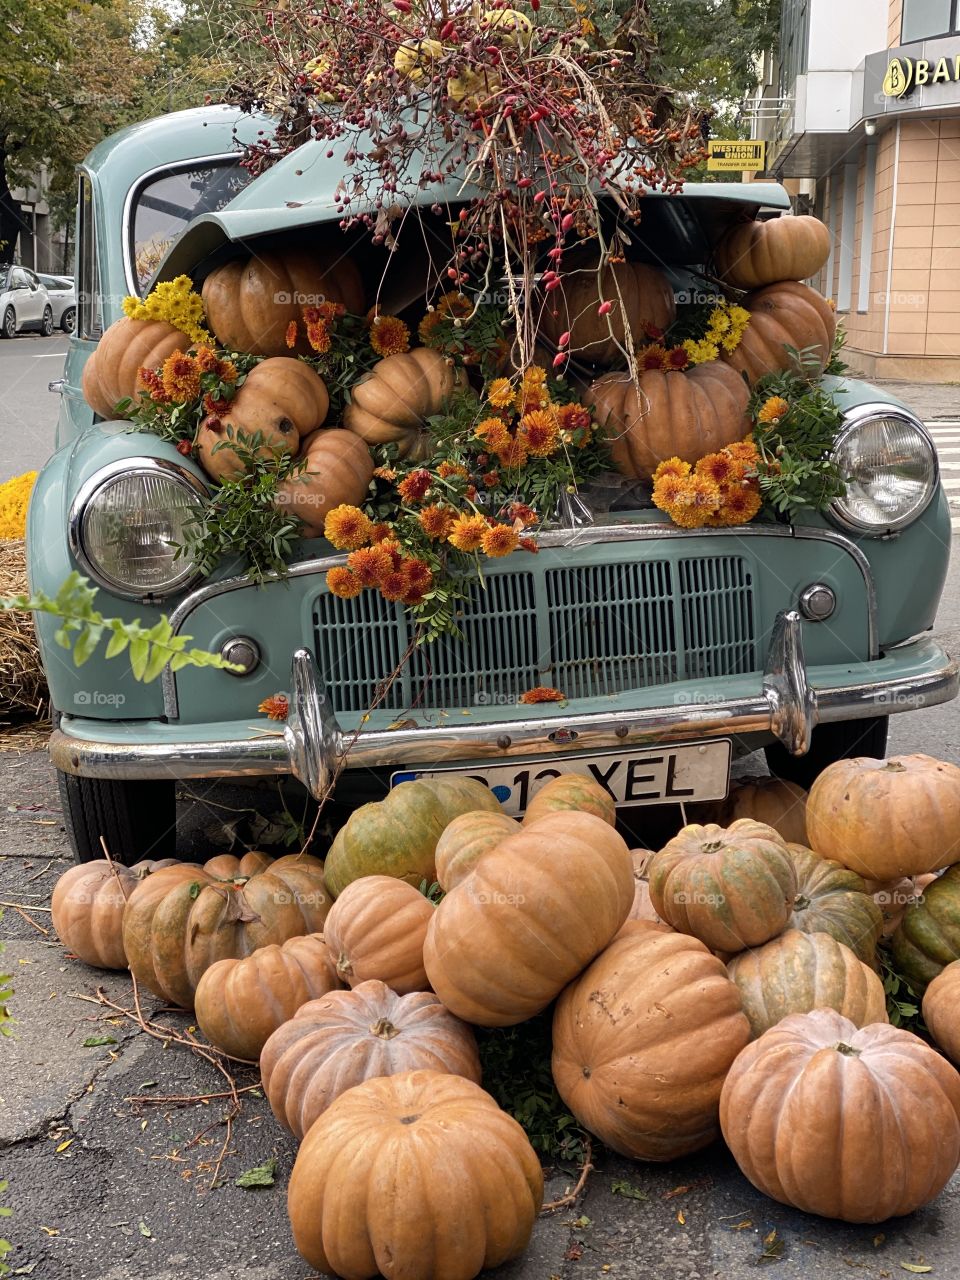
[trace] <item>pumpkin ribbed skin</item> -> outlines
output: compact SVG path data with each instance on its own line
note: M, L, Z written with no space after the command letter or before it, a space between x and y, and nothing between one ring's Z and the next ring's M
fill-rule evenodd
M727 798L711 809L711 820L724 827L739 819L751 819L773 827L786 842L805 845L807 841L805 814L807 792L797 784L771 776L744 776L732 784Z
M426 989L428 985L423 965L423 945L435 909L425 896L408 883L390 876L369 876L352 881L338 897L325 921L324 934L341 981L353 987L370 979L379 979L400 995Z
M887 1021L885 992L880 978L847 947L826 933L805 933L792 928L761 947L739 953L728 963L728 972L740 991L744 1012L750 1022L752 1037L756 1038L791 1014L808 1012L816 1008L832 1008L860 1026Z
M739 820L726 829L713 824L687 826L651 859L647 869L651 900L658 914L675 929L698 938L714 951L736 952L766 942L784 929L797 891L797 875L784 840L769 826L749 820Z
M370 1078L394 1075L411 1070L428 1070L458 1075L480 1084L481 1076L479 1054L472 1029L451 1014L432 992L416 992L401 997L384 984L373 980L361 983L351 991L336 991L305 1004L266 1041L260 1061L264 1090L276 1119L300 1139L336 1098Z
M266 1041L275 1030L293 1016L302 1005L338 988L340 984L333 958L321 934L293 937L281 945L272 944L258 949L244 959L224 959L216 962L201 975L195 995L195 1009L198 1025L211 1043L232 1056L256 1062Z
M944 968L940 974L931 982L923 996L922 1009L924 1023L938 1046L954 1063L960 1062L960 962L955 961Z
M648 325L665 331L676 318L676 304L673 289L665 274L656 267L636 262L607 263L598 282L596 255L578 255L565 264L562 287L545 295L540 315L539 332L555 347L564 331L570 334L567 350L595 364L604 365L619 363L624 359L626 332L630 332L637 347L647 341L645 330ZM609 301L613 307L607 316L598 316L598 308L603 301Z
M819 219L806 215L799 215L735 224L722 238L714 251L717 273L727 284L740 289L754 289L782 281L803 281L818 273L829 258L831 240L828 228Z
M737 350L731 353L722 351L720 360L738 373L746 373L751 385L768 373L793 367L794 361L787 348L803 351L808 348L818 349L821 371L829 361L836 332L836 313L827 301L815 290L801 283L787 281L770 285L748 296L743 304L752 314Z
M283 942L292 937L321 931L330 905L319 860L306 855L288 855L272 861L257 852L238 860L225 856L203 866L179 863L154 873L139 885L128 901L123 918L123 941L130 968L139 983L172 1003L192 1009L196 987L204 972L219 959L245 957L260 947Z
M528 1244L543 1198L543 1177L539 1160L520 1126L475 1083L453 1075L416 1071L367 1081L339 1098L314 1124L300 1148L289 1185L288 1208L296 1248L315 1270L355 1280L383 1275L389 1280L471 1280L482 1270L518 1257Z
M743 1174L765 1195L801 1210L853 1223L873 1223L910 1213L935 1198L960 1162L960 1074L942 1057L910 1032L880 1023L860 1029L831 1009L788 1017L744 1050L731 1068L721 1094L720 1115L723 1136Z
M331 429L316 431L302 439L298 459L304 466L279 484L274 504L303 522L302 537L319 537L323 533L325 517L330 510L340 504L359 505L366 497L369 484L373 477L374 463L368 448L359 437L348 431Z
M960 860L960 767L919 753L880 760L869 758L844 759L831 764L817 778L808 797L807 821L810 844L817 853L843 863L868 879L889 880L936 871Z
M742 378L721 362L711 362L683 372L644 371L634 383L626 373L610 373L595 381L586 396L594 404L596 420L608 438L612 460L620 472L632 478L650 480L660 462L675 455L690 463L744 438L751 428L747 412L750 391Z
M473 779L458 778L446 780L427 779L401 783L382 801L371 802L355 810L332 844L325 861L325 880L335 897L352 881L364 876L383 874L394 876L418 887L424 879L431 884L436 878L435 854L437 843L444 829L456 816L476 810L502 812L499 803L487 787Z
M188 350L193 340L186 334L161 320L140 320L123 317L108 327L83 367L82 392L87 403L101 418L117 419L116 404L129 397L136 405L142 388L139 378L140 368L155 370L174 352Z
M593 815L561 811L547 815L484 853L472 873L453 888L438 905L428 929L423 958L430 984L450 1010L467 1021L484 1026L509 1026L537 1014L609 943L627 917L635 892L628 847L612 827Z
M141 861L129 867L103 859L73 865L59 877L53 892L51 906L53 928L63 945L87 964L104 969L126 969L127 961L122 938L122 919L127 900L140 882L155 871L175 864L174 860Z
M926 886L919 901L906 907L892 940L892 951L895 968L919 993L946 967L960 958L960 865L954 865Z
M851 949L865 965L876 966L876 946L883 932L883 913L869 892L867 884L862 878L839 863L821 858L802 845L789 843L788 848L797 873L797 893L787 927L810 934L823 932Z
M470 873L483 853L499 844L506 836L520 832L520 823L506 814L483 810L464 814L454 819L444 830L437 844L435 856L437 881L446 893Z
M241 475L245 467L234 448L224 443L232 441L242 444L259 432L263 437L263 445L254 452L268 462L278 453L297 454L302 437L312 432L323 423L329 407L329 398L324 381L305 363L288 357L274 357L254 366L230 403L229 411L221 417L207 417L197 433L197 442L200 462L206 472L215 479Z
M554 1014L552 1072L561 1097L582 1125L613 1149L626 1156L653 1161L670 1160L706 1146L718 1136L718 1106L722 1083L733 1061L749 1040L749 1028L737 989L719 960L695 939L635 921L561 995Z
M593 814L612 826L616 824L616 802L608 791L592 779L576 774L562 774L542 785L533 795L524 815L523 822L526 826L550 812L574 811Z
M343 412L343 425L360 436L370 446L395 442L400 457L418 461L428 458L434 449L425 420L441 410L454 391L467 385L465 371L447 363L446 357L434 349L422 347L382 359L350 388L350 402Z
M344 304L348 313L361 314L366 310L361 276L352 258L335 247L277 252L258 252L254 256L225 263L209 274L201 289L209 327L227 350L263 356L313 355L306 336L303 314L304 306L316 305L325 300ZM292 321L298 324L298 336L293 349L287 347L287 328Z

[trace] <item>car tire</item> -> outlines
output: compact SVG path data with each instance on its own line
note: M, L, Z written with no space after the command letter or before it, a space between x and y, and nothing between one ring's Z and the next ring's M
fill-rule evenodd
M76 326L76 308L69 308L62 314L60 325L61 330L66 334L72 334Z
M40 327L41 336L48 337L52 336L54 328L52 308L48 307L44 309Z
M857 757L885 758L890 717L882 716L820 725L814 728L810 751L804 756L793 756L779 743L766 747L765 753L769 770L774 775L808 789L819 774L831 764L842 759Z
M174 782L163 780L120 780L75 777L58 770L58 783L65 828L76 859L82 863L104 857L101 836L113 860L130 866L139 860L176 857L176 807Z
M17 328L16 314L13 307L8 307L5 312L3 318L2 325L0 325L0 334L3 338L10 339L16 336Z

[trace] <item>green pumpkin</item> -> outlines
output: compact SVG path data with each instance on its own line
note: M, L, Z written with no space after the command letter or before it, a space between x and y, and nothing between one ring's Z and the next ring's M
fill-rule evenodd
M333 841L324 864L324 880L335 898L354 880L370 875L388 875L404 880L418 888L423 881L433 883L436 877L435 856L437 843L445 827L456 817L477 810L500 811L499 803L488 787L473 779L459 777L448 779L427 779L401 783L382 801L368 803L355 811Z
M867 884L859 875L837 862L819 857L803 845L788 843L788 849L797 872L797 893L787 927L809 934L821 932L829 935L852 950L860 960L876 968L876 948L884 923L882 911L869 893Z
M907 907L892 940L892 951L895 969L918 994L947 966L960 958L960 864L951 867L924 889L920 901Z

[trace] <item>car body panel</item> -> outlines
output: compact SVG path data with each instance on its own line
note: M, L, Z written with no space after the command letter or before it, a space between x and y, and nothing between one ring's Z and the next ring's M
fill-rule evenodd
M39 273L39 277L46 290L53 312L54 324L58 327L62 326L65 315L69 312L76 313L76 292L74 282L64 277L60 277Z
M46 290L36 273L27 268L14 264L0 268L0 274L5 277L0 283L0 324L11 310L15 317L15 333L40 329L45 311L52 306Z

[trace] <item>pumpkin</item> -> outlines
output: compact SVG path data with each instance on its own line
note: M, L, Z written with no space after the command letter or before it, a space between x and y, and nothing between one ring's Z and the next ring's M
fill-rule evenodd
M807 845L805 811L807 792L795 783L771 776L745 776L732 783L727 799L709 807L709 821L725 826L739 819L751 819L773 827L787 843Z
M587 251L569 256L564 268L562 287L545 294L540 316L538 335L556 347L564 331L570 335L565 349L593 363L605 366L622 362L625 352L627 331L632 335L634 347L639 347L647 341L646 328L653 327L664 332L676 319L676 305L672 286L665 274L656 267L637 262L607 263L600 274L596 253ZM606 301L612 304L607 315L598 315L599 306Z
M616 803L612 795L596 781L583 775L568 773L551 779L535 791L526 809L523 821L525 826L550 812L569 810L593 814L612 826L616 824Z
M612 827L596 816L572 812L551 812L482 854L472 873L456 885L440 902L428 927L423 959L430 984L447 1007L462 1019L483 1026L510 1026L542 1010L611 940L627 918L635 891L628 847Z
M123 915L123 943L131 971L138 982L164 999L188 1009L192 1008L197 985L204 972L220 959L244 957L271 943L280 944L292 937L321 931L330 905L319 860L306 855L289 855L270 861L263 854L251 853L240 859L220 858L203 867L193 864L177 864L155 872L134 889Z
M423 965L423 946L428 926L435 909L426 897L410 884L390 876L375 875L361 878L350 883L338 897L325 922L324 935L334 959L339 979L352 987L371 979L379 979L399 994L426 989L427 983Z
M305 363L288 357L274 357L254 366L230 403L229 409L223 416L209 415L204 419L197 434L197 446L201 465L210 476L219 480L240 475L246 468L232 442L242 446L258 432L264 440L252 453L268 462L282 454L297 454L301 438L322 425L329 407L329 398L324 381Z
M787 923L797 891L797 875L785 842L771 827L743 818L725 829L714 824L686 826L651 859L648 868L651 901L659 916L674 928L697 937L711 949L733 953L759 945L780 933Z
M829 303L814 289L801 283L784 282L772 284L747 296L743 304L751 313L751 318L735 351L721 353L720 359L739 374L745 374L751 385L769 373L794 367L796 361L787 348L800 352L814 347L818 355L821 370L825 368L830 358L836 331L836 313Z
M299 1151L288 1188L288 1209L295 1245L308 1264L320 1272L361 1280L381 1275L390 1280L470 1280L481 1271L517 1257L526 1249L543 1199L543 1176L538 1158L519 1124L476 1084L458 1076L425 1070L367 1080L340 1097L313 1125Z
M817 853L843 863L868 879L889 880L937 871L960 860L960 767L925 755L906 755L883 760L869 758L843 759L828 766L815 781L808 800L807 819L810 844Z
M883 937L888 938L892 937L900 923L907 907L917 902L927 886L937 878L934 873L924 876L906 877L890 882L870 880L866 881L867 889L880 910L883 918Z
M789 1016L745 1049L733 1064L721 1093L720 1118L723 1136L743 1174L765 1195L803 1211L855 1223L874 1223L912 1212L938 1195L960 1162L960 1074L943 1058L911 1032L881 1023L861 1028L831 1009Z
M885 992L880 978L847 947L825 932L807 933L791 929L762 946L736 955L728 962L728 972L740 991L744 1011L750 1023L753 1039L791 1014L808 1012L815 1008L832 1008L859 1026L887 1021Z
M482 854L499 843L504 837L520 831L520 824L504 813L483 810L464 814L454 819L444 830L436 846L436 879L445 892L451 889L471 872Z
M861 961L871 966L876 964L876 947L883 930L883 913L871 895L865 881L840 863L821 858L801 845L789 842L788 847L797 875L797 892L787 927L811 934L821 932L830 936L851 949Z
M560 1096L581 1124L619 1154L651 1161L671 1160L708 1145L718 1134L718 1108L721 1086L731 1064L749 1040L749 1025L741 1009L740 995L721 962L694 938L634 922L560 996L554 1013L552 1071Z
M831 240L829 229L818 219L805 214L736 224L727 231L715 248L714 255L717 274L726 284L739 289L752 289L783 281L803 281L817 274L828 260Z
M919 993L947 966L960 958L960 865L955 865L928 884L917 901L907 906L892 939L892 952L895 970Z
M82 375L82 393L88 405L102 418L111 419L127 416L116 412L116 405L127 398L137 404L142 386L139 376L140 368L155 370L173 353L186 351L192 345L192 338L164 321L134 319L123 317L108 327L84 365Z
M683 372L644 371L635 382L625 373L609 373L594 382L587 395L594 405L596 421L607 436L613 463L622 474L635 479L650 480L660 462L675 456L692 463L741 439L751 430L747 410L750 392L744 380L722 363L714 361Z
M372 980L360 983L350 991L335 991L305 1004L267 1039L259 1061L264 1089L275 1118L300 1139L337 1097L368 1079L415 1070L427 1070L460 1075L479 1084L482 1070L473 1030L449 1012L432 992L416 992L400 996L380 981Z
M366 497L368 487L373 477L374 463L368 448L359 437L348 431L332 429L315 431L302 440L295 471L279 484L274 504L302 522L302 537L320 537L323 533L325 517L330 510L340 504L359 505Z
M439 351L421 346L408 352L389 356L377 362L370 371L350 387L350 402L343 412L343 425L358 435L370 446L395 443L400 457L419 462L431 456L434 446L427 425L427 419L440 411L455 391L467 386L464 369L455 367Z
M62 944L87 964L104 969L127 969L127 961L123 946L121 926L126 901L139 883L154 871L175 864L174 860L144 861L128 866L103 859L80 863L71 867L60 876L54 888L51 905L53 927Z
M630 851L633 865L634 883L634 900L628 916L628 920L660 923L660 918L650 898L648 871L649 862L653 855L651 851L646 849L634 849Z
M960 1062L960 993L960 962L955 961L948 965L932 981L927 988L922 1001L922 1012L924 1023L937 1045L954 1062Z
M343 304L348 312L361 315L366 309L361 275L352 257L334 244L327 248L297 249L274 252L259 251L247 258L230 261L212 271L202 285L202 296L209 327L227 350L262 356L314 355L307 340L303 309L327 301ZM286 344L289 324L297 323L297 338L292 349Z
M338 988L340 983L334 960L321 934L291 937L281 945L270 944L241 959L229 958L217 961L202 974L195 993L195 1010L197 1022L209 1042L231 1056L255 1062L271 1033L293 1016L302 1005Z
M435 854L438 840L446 826L456 817L472 811L502 812L499 803L487 786L473 779L453 777L448 779L426 779L401 783L392 789L384 800L371 802L356 809L335 838L325 859L325 881L335 897L351 882L363 876L382 874L394 876L418 887L425 880L431 884L436 878Z

